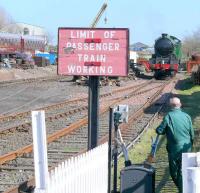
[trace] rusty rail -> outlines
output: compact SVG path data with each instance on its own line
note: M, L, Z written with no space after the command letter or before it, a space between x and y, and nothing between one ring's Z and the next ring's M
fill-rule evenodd
M48 110L52 109L52 110L66 105L70 103L74 103L83 101L87 101L88 97L84 97L80 98L77 98L69 100L55 104L50 105L42 107L36 110ZM27 112L22 112L9 115L0 116L0 122L13 120L14 119L18 117L18 118L22 118L29 115L30 113L30 111L25 111ZM112 94L116 94L116 93L125 91L131 89L140 87L138 88L140 88L146 85L147 85L146 81L145 83L138 85L131 86L123 88L117 89L111 92L103 94L100 95L100 99L101 98L108 96L111 96ZM148 82L149 84L153 81L151 80L152 81Z
M86 117L80 120L75 123L72 124L66 128L64 128L61 130L54 133L49 136L48 135L47 142L49 143L61 137L69 134L75 130L87 124L88 122L88 117ZM17 150L4 155L0 156L0 163L1 165L5 163L6 162L13 160L22 155L26 153L29 153L33 151L33 145L31 144L29 145L24 147ZM123 100L125 99L123 98L119 98L107 106L103 108L100 109L100 114L104 114L107 110L108 112L109 107L114 105ZM144 85L145 84L141 85L135 90L133 91L129 94L129 97L132 97L135 93L136 92L141 89ZM30 123L26 123L29 125L30 125ZM120 89L123 90L124 92L124 89ZM146 82L145 85L147 84ZM119 92L118 90L117 92Z
M129 116L128 124L123 123L120 127L122 131L126 130L131 124L143 114L145 109L151 105L157 98L161 92L162 92L165 87L169 82L165 83L161 88L162 89L160 89L141 107L136 111L133 115ZM106 142L108 138L108 135L107 135L103 137L100 141L101 144Z

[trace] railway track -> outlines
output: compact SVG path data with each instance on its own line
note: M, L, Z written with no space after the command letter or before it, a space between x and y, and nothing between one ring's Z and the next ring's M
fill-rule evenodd
M65 78L60 80L60 79L52 81L45 81L41 82L40 79L37 81L28 83L12 85L8 85L0 89L0 107L1 105L0 113L0 117L18 112L20 113L24 111L31 110L38 108L42 106L48 106L51 104L59 103L61 101L72 99L78 96L85 98L87 97L87 87L79 86ZM114 87L105 86L100 89L107 93L106 89L112 90ZM126 84L130 85L131 80Z
M78 121L71 124L66 128L61 130L58 130L48 136L48 150L49 166L53 167L60 161L78 153L86 149L87 145L87 117L84 118L78 117ZM1 155L1 177L4 176L4 180L0 183L0 189L6 190L13 186L18 185L23 182L29 180L33 174L33 164L32 145L29 145L9 154L7 157ZM110 105L118 104L123 101L129 104L130 110L130 114L133 114L131 120L134 121L144 113L144 108L151 104L156 97L160 94L166 85L160 85L156 92L151 88L139 92L141 93L149 93L149 100L147 100L145 104L137 105L133 99L135 95L136 91L129 92L122 96L115 96L115 99L110 98L107 103L107 104L101 107L100 125L99 140L102 141L108 133L108 110ZM143 126L140 124L141 120L138 124L138 128L133 129L127 128L123 130L122 134L124 137L126 144L130 144L133 139L137 137L141 131L140 131ZM153 116L153 112L159 107L154 105L149 111L148 115L143 122L148 123L149 118ZM28 184L31 184L31 180ZM137 103L139 101L137 98ZM112 99L112 103L110 102Z
M33 78L20 79L14 80L4 81L0 81L0 87L4 87L12 85L21 84L31 83L36 82L42 82L49 81L62 80L67 78L62 76L56 75L54 76L41 77Z
M39 108L36 110L41 110L41 109L46 111L47 110L52 110L62 108L62 107L70 104L74 104L75 103L85 101L86 103L88 99L87 96L83 96L85 97L80 97L78 98L65 100L65 101L50 105L42 107L43 108ZM13 113L9 115L1 115L0 118L0 123L4 122L5 121L9 121L17 119L21 119L25 117L30 117L30 111L25 111L27 112ZM113 91L109 92L107 92L104 94L100 95L100 98L107 97L105 96L110 96L118 93L121 92L134 88L141 87L139 86L143 86L147 83L144 83L140 85L129 86L124 88L117 89Z
M1 130L0 135L2 144L0 149L2 153L0 154L5 154L16 149L22 148L24 144L29 145L32 141L32 133L31 126L30 117L26 117L23 120L22 115L28 114L30 116L30 112L21 115L17 114L17 118L19 117L22 124L16 124L16 120L13 121L10 117L4 117L3 119L5 122L2 121L1 125L5 128ZM51 112L47 111L46 121L49 129L47 131L49 135L58 130L68 125L72 124L72 121L78 120L86 116L87 112L87 108L86 99L82 99L81 102L77 100L71 101L71 103L67 102L61 104L65 104L62 110L60 104L58 104L59 110L59 114L57 107L55 113L55 106L49 106L47 109ZM130 87L125 88L114 91L115 97L118 92L126 93L119 98L120 94L117 98L112 98L113 101L119 100L119 99L131 94L135 96L151 91L160 87L161 86L152 87L149 89L143 89L143 91L138 91L144 88L146 83L138 86L138 88L134 88L133 91L129 92ZM110 103L110 93L102 94L102 100L104 100L104 105L106 102L105 97L107 96L108 103ZM63 125L59 127L57 126L62 124L59 123L64 121ZM72 109L70 111L70 104ZM9 122L6 121L9 120Z
M72 100L68 100L64 102L52 105L38 109L36 110L43 110L47 111L48 115L49 115L47 119L52 120L52 119L56 119L60 117L69 115L81 110L87 108L87 99L86 97L84 98L80 98ZM30 111L26 111L28 112L18 113L13 115L5 116L0 117L1 128L0 129L0 134L6 131L10 131L14 129L14 128L18 129L15 127L8 126L14 124L15 124L16 121L25 122L28 120L26 119L30 119L31 112ZM100 97L102 101L105 97L107 97L112 96L112 100L116 100L122 96L114 97L111 95L116 94L119 92L124 92L126 89L126 93L131 87L129 87L125 89L116 90L111 93L102 94ZM142 84L136 89L134 95L140 95L151 91L152 90L157 89L161 86L160 85L141 91L137 91L142 88L141 87L145 86ZM50 115L55 114L53 117ZM26 124L30 124L30 121L29 123ZM18 128L20 127L18 126L17 126ZM71 109L73 110L68 110Z
M26 109L37 108L38 105L42 106L46 104L47 101L59 101L59 97L64 99L67 97L64 92L68 89L64 87L66 84L59 83L61 82L57 80L53 81L49 81L43 82L38 81L36 82L26 83L18 85L12 85L2 88L1 87L0 94L1 97L0 102L1 108L0 112L1 116L7 115L12 113L17 112L25 111ZM69 86L69 82L67 86L68 88ZM58 90L58 87L60 87L60 90ZM58 91L60 92L55 92Z

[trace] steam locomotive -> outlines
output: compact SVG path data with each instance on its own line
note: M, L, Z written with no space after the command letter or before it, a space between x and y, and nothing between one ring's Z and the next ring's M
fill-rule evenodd
M180 64L181 59L182 55L181 45L181 41L177 38L173 36L171 36L167 34L161 34L163 35L156 40L155 41L154 49L155 53L151 56L153 57L149 60L151 70L154 71L154 76L156 79L160 79L162 77L171 76L171 77L175 75L177 73L179 64Z

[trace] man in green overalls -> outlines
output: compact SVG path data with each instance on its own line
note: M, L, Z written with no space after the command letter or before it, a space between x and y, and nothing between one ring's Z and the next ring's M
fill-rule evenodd
M190 152L192 149L193 142L194 136L194 131L192 126L192 122L190 116L181 110L181 103L179 98L175 97L170 99L170 105L172 109L168 113L163 119L162 123L158 126L156 130L157 134L162 135L166 134L167 140L167 148L169 163L170 174L173 180L179 191L179 193L182 193L182 168L181 170L182 164L182 153L186 152Z

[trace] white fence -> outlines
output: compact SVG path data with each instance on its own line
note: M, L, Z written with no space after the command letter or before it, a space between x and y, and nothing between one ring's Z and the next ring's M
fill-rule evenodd
M183 153L182 156L182 165L183 183L183 193L200 193L200 173L200 152L196 152L198 153Z
M48 189L47 193L107 193L108 181L108 144L106 143L84 154L74 158L72 158L64 162L49 173Z

